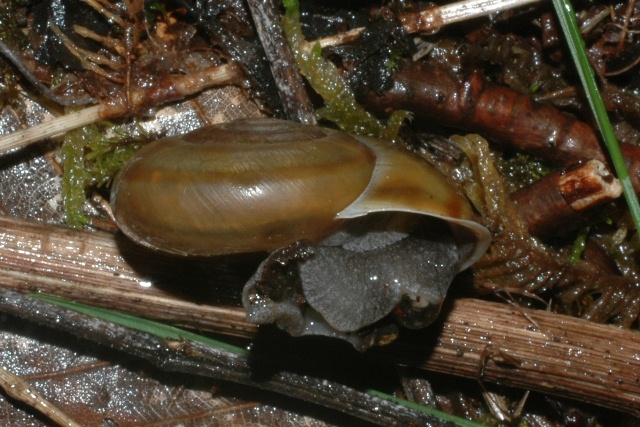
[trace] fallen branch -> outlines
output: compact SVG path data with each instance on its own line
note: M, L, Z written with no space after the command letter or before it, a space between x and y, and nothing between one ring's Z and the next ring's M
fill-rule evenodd
M373 91L364 94L359 100L367 109L379 114L395 110L407 110L413 112L415 119L429 121L446 126L469 130L489 139L504 143L543 158L554 164L568 167L580 161L594 159L606 161L597 136L589 125L549 105L535 103L529 96L487 81L478 72L473 72L459 80L453 77L449 71L424 63L405 61L394 76L393 86L388 90L379 94Z
M546 312L475 300L455 300L439 331L436 326L420 332L418 340L408 340L410 332L404 331L405 338L388 347L369 352L374 357L381 357L395 364L406 364L444 373L492 382L496 382L575 399L640 415L640 337L631 331ZM180 284L168 289L168 283L158 280L149 287L150 271L173 270L180 259L162 257L108 233L79 231L16 219L0 217L0 267L2 288L25 292L40 292L179 324L190 325L221 334L246 338L254 337L258 327L246 322L243 309L236 307L219 307L203 298L197 303L187 302L188 294L177 298L178 286L189 286L195 279L189 275L181 276ZM214 290L239 295L241 289L210 285ZM428 342L429 334L437 339Z
M302 77L298 71L294 55L286 39L278 11L271 0L248 0L247 3L251 12L258 36L265 51L270 67L282 104L285 115L288 120L297 121L304 124L317 125L312 104L303 82Z

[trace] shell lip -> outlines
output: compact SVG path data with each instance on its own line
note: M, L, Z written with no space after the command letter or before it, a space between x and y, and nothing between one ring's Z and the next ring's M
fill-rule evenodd
M474 220L473 211L468 201L454 190L445 177L429 163L412 153L406 152L387 142L373 138L357 136L358 140L372 149L376 156L376 161L370 182L364 192L348 206L336 215L336 219L343 219L360 217L377 212L406 212L441 219L448 223L461 252L460 271L464 270L477 261L488 249L491 239L491 235L488 229Z
M470 237L473 239L472 246L466 248L467 250L463 250L461 260L460 271L467 269L481 258L487 251L491 242L491 233L486 227L474 221L469 220L446 218L453 232L455 240L458 242L461 248L466 247L459 242L463 242Z

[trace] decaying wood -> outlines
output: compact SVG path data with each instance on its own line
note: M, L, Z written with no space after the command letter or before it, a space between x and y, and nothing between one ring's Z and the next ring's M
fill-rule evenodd
M607 161L596 133L590 125L550 105L539 103L527 95L485 80L479 72L473 72L458 80L447 71L425 63L406 61L394 76L393 86L382 94L371 91L360 94L360 102L369 110L378 114L386 114L391 110L407 110L412 112L415 118L481 134L488 139L514 147L544 159L550 163L568 168L580 161L595 159L603 162ZM634 189L640 192L640 148L622 142L621 147Z
M621 185L604 164L597 160L591 160L566 169L554 172L530 186L518 191L511 195L517 206L531 234L540 237L548 236L584 225L587 219L584 213L595 207L618 198L622 192Z
M631 407L634 414L640 415L640 336L630 331L551 313L470 299L462 299L454 302L439 331L436 327L420 332L420 340L409 343L406 338L386 348L369 353L374 357L383 357L391 361L464 377L506 384L572 398L628 412ZM237 337L252 338L258 328L246 322L243 310L237 307L219 307L185 301L157 283L148 287L148 272L170 262L109 233L79 231L16 219L0 217L0 267L2 288L24 292L43 292L74 300L180 324L190 324L202 329ZM437 336L437 340L428 343L427 336ZM183 286L189 286L189 276L185 276ZM137 262L137 272L129 262Z
M387 109L404 109L413 112L416 119L431 120L447 126L463 129L471 129L489 139L496 140L546 159L554 164L569 166L581 160L596 159L606 161L597 136L589 125L548 105L536 103L528 96L487 81L475 71L459 81L452 76L450 72L425 63L405 62L394 76L393 87L380 94L371 91L362 95L360 100L366 108L383 115Z

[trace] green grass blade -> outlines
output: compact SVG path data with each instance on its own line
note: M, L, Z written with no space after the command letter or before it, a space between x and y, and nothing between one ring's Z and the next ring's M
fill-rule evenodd
M596 81L594 73L589 61L584 43L575 16L570 0L553 0L553 4L579 75L587 98L608 150L617 176L620 181L624 195L637 230L640 230L640 206L637 196L630 180L629 173L603 103Z
M117 312L112 310L90 306L62 299L54 296L42 294L33 294L32 296L53 304L126 327L153 335L162 339L177 340L186 340L201 343L216 348L228 351L232 353L248 356L248 351L242 348L220 341L178 328L124 313Z

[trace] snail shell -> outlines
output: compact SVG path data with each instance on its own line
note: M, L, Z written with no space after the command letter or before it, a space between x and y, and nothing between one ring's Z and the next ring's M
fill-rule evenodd
M416 156L401 151L386 142L366 137L353 137L335 130L273 119L246 119L205 127L185 135L161 139L141 149L117 176L112 187L111 202L117 224L131 239L145 246L176 254L206 256L259 251L271 251L302 239L317 243L338 228L346 219L364 216L372 212L391 211L416 213L445 219L464 246L460 268L465 269L485 251L489 243L489 234L485 228L473 221L473 214L466 200L459 196L436 170Z

